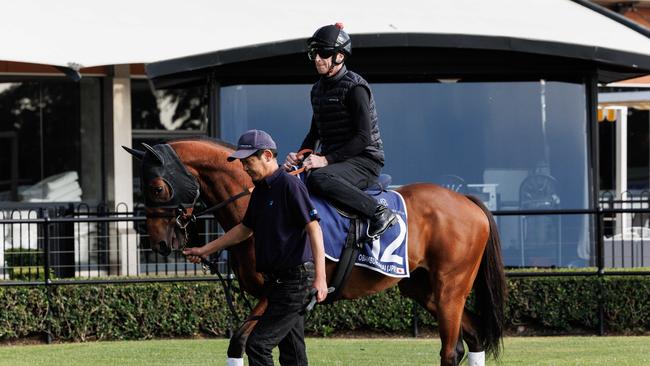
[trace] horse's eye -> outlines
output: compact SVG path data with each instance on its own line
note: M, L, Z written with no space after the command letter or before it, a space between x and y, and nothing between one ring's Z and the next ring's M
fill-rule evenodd
M153 190L156 195L160 195L163 191L163 187L154 187Z

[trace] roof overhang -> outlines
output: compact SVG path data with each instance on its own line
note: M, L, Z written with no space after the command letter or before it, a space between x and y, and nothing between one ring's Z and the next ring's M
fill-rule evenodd
M600 107L612 107L623 106L643 110L650 110L650 91L644 91L615 92L599 93L598 98L598 103Z
M353 42L353 56L348 62L370 79L377 80L429 79L452 77L475 79L486 78L526 78L544 76L596 76L598 81L608 83L650 73L650 32L615 13L584 0L507 0L484 2L461 0L453 2L418 2L393 9L361 0L368 8L367 13L350 13L347 23L356 25L350 32ZM298 82L313 79L313 71L305 56L307 31L300 37L263 42L235 47L217 48L211 52L146 64L147 73L157 88L204 80L206 76L213 75L223 82ZM294 13L306 12L310 6L292 2ZM261 23L257 29L271 29ZM268 39L268 34L260 35L259 40ZM340 20L333 14L330 19Z
M575 45L557 42L531 40L512 37L482 36L458 34L392 34L352 35L354 46L353 56L348 62L371 78L383 79L409 75L413 78L469 77L475 79L484 76L522 76L595 74L601 82L610 82L627 79L650 73L650 57L636 53L583 45ZM211 74L226 82L236 81L245 82L260 80L294 82L306 78L313 79L312 64L306 59L305 39L301 39L219 51L147 64L146 71L148 75L159 88L196 80Z
M553 71L563 64L570 69L581 69L607 82L650 72L650 42L647 31L615 13L584 0L465 0L443 1L406 0L400 2L369 0L329 0L326 5L300 0L284 0L280 2L261 2L257 0L240 0L224 3L211 0L194 0L180 4L172 0L145 1L113 0L110 5L86 0L23 0L8 2L2 6L6 16L0 24L0 33L7 35L0 50L0 60L52 65L74 76L78 69L95 66L148 63L149 74L157 85L195 80L230 70L262 74L265 66L270 65L268 72L285 72L284 62L296 67L299 75L313 73L304 57L304 41L318 26L342 21L353 38L354 48L351 63L385 77L394 73L407 75L410 67L414 78L449 73L450 66L437 61L452 62L466 57L475 58L464 69L462 61L454 72L466 75L495 74L491 66L480 68L481 64L504 64L510 66L525 61L535 73L550 61ZM421 64L435 57L436 69Z

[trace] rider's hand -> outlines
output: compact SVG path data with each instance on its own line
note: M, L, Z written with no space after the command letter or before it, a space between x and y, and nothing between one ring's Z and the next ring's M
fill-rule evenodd
M316 154L312 154L303 161L303 165L308 172L309 170L324 167L328 165L327 159L323 156L315 155Z
M190 248L184 248L183 253L189 261L195 264L199 264L204 256L202 249L202 247L194 247Z
M316 277L314 281L313 286L317 291L316 298L317 302L322 302L326 297L328 293L328 289L327 284L325 278L320 278Z
M297 157L297 153L293 152L292 152L287 155L285 162L283 166L285 170L289 171L293 168L291 167L299 164L299 160Z

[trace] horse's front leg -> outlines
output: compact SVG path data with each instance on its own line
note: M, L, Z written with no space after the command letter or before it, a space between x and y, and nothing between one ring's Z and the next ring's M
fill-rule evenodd
M243 357L247 339L257 323L259 317L265 312L268 305L268 300L265 298L261 298L248 317L236 331L232 335L227 352L228 356L226 366L244 366Z

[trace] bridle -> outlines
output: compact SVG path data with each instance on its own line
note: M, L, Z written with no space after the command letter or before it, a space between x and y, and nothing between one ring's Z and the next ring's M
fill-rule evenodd
M206 214L212 213L241 198L251 194L254 188L253 186L248 188L245 188L240 192L219 203L196 214L193 214L194 208L194 204L187 209L182 207L177 208L178 215L176 217L176 225L183 232L185 239L185 243L189 240L187 226L191 223L195 222L197 217L200 217Z
M254 188L253 186L248 188L244 188L242 192L238 193L219 203L196 214L194 214L195 205L198 200L198 196L191 204L180 204L175 208L168 206L159 206L157 207L167 210L173 209L176 212L160 212L146 213L146 218L154 217L171 218L175 218L175 230L178 230L182 235L182 242L178 249L169 248L173 251L182 251L186 248L189 241L189 236L188 227L190 223L196 222L197 217L200 217L206 214L214 212L241 198L251 194Z

